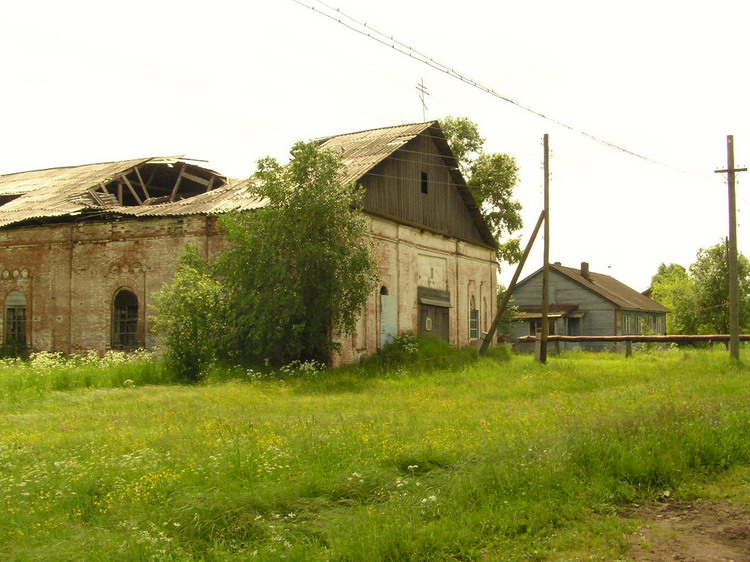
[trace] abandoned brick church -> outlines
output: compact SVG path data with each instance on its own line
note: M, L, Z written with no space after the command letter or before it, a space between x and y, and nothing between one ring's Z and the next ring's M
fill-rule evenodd
M195 245L209 261L220 251L225 241L215 222L220 214L232 211L251 212L263 205L247 191L247 180L233 180L181 158L145 158L135 160L15 173L0 176L0 296L3 305L2 330L3 345L26 349L71 352L90 350L152 348L158 345L158 335L152 332L150 318L155 294L172 278L184 245ZM477 341L493 319L496 303L496 244L461 175L438 123L431 122L356 132L320 140L322 147L342 155L347 181L356 181L365 191L364 208L380 265L380 283L369 299L359 321L356 334L342 342L342 352L333 362L349 362L376 351L397 334L409 332L441 338L461 347Z

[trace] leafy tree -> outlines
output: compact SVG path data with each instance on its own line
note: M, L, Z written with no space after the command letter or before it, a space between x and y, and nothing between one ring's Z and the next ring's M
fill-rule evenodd
M699 250L696 262L690 266L690 274L694 281L698 317L698 333L729 333L729 320L728 299L729 291L727 249L723 242L711 247ZM750 324L750 262L744 255L740 254L738 260L739 293L740 307L740 326L742 331L747 331Z
M186 382L194 382L200 379L205 370L220 354L222 334L226 331L225 321L227 314L226 292L222 284L212 276L208 265L199 255L194 247L188 246L176 272L173 282L162 289L156 296L156 313L154 317L155 328L161 335L166 351L167 366Z
M375 283L376 263L372 256L364 217L359 210L363 193L356 185L340 183L341 162L333 153L319 150L316 143L299 142L291 150L292 161L285 167L270 157L259 161L251 192L267 201L265 208L249 213L234 213L220 219L230 244L217 261L217 271L228 290L231 328L228 332L229 345L238 359L247 361L268 360L276 364L285 364L294 360L312 360L328 362L331 352L337 348L336 335L353 333L357 318Z
M651 295L653 299L670 309L671 313L667 315L667 334L698 334L698 321L697 312L698 306L695 296L694 282L684 266L676 264L667 264L661 263L657 272L653 277L651 284Z
M723 242L717 245L699 250L696 261L687 269L682 266L674 264L667 265L661 264L657 273L652 279L652 298L671 309L672 313L667 318L668 333L683 334L702 334L721 333L725 334L729 332L727 248ZM750 260L740 254L738 261L740 304L740 323L742 332L750 329Z
M498 241L522 228L521 206L513 197L513 190L518 181L518 168L514 158L506 154L484 152L483 148L485 139L480 136L477 125L466 117L448 117L440 121L440 125L459 164L459 168L466 179L470 191L479 205L486 220L493 234ZM510 263L518 262L521 255L519 238L512 238L500 243L499 252L500 258Z

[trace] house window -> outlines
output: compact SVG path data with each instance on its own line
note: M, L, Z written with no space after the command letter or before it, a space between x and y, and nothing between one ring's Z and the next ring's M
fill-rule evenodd
M641 318L636 315L630 314L624 314L622 320L622 335L641 335Z
M542 323L541 319L534 319L530 321L530 335L536 335L541 333ZM556 324L554 319L548 319L548 335L555 335L555 324Z
M470 341L474 341L478 340L479 336L479 310L476 309L476 302L474 297L472 296L470 300L469 332Z
M428 174L425 172L421 172L421 193L426 194L428 194L429 187L428 184Z
M6 346L17 348L25 348L27 343L26 338L26 300L24 295L19 291L13 291L8 294L5 301L4 324L4 342Z
M122 289L117 292L113 302L113 320L112 343L112 348L135 348L138 344L138 297L131 291L126 289Z

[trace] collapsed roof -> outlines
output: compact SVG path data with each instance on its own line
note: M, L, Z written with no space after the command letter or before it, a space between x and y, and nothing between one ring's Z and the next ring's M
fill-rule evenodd
M0 228L15 225L89 218L126 216L149 217L191 215L213 215L238 210L251 210L264 206L265 202L247 190L253 179L231 180L214 171L197 165L179 157L153 157L140 159L15 173L0 176ZM496 243L458 168L457 163L437 122L420 123L376 129L328 137L318 141L321 148L335 152L344 164L343 181L358 181L380 163L421 135L428 135L434 142L485 244L494 248Z

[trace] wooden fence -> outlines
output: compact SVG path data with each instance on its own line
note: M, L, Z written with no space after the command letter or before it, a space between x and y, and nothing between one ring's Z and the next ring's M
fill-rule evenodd
M645 343L649 342L658 343L676 343L681 344L703 342L729 342L731 336L727 334L715 334L711 335L632 335L610 336L574 336L552 335L548 335L548 342L552 343L556 342L585 343L591 342L612 343L624 342L625 346L625 352L627 357L632 356L632 343ZM534 343L538 340L537 336L531 335L518 338L515 342L522 343ZM750 334L743 334L739 336L740 341L750 341Z

